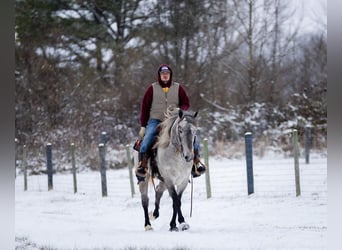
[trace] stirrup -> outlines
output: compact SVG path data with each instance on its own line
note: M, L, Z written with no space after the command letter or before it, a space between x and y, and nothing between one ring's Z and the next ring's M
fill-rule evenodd
M199 162L196 166L196 170L201 174L205 172L206 170L206 166L201 162Z
M146 177L147 176L147 172L145 168L141 166L138 166L135 171L136 176L142 177Z
M145 175L141 173L138 172L136 168L135 174L138 181L137 185L138 184L141 182L145 182L145 180L147 175L145 172Z
M191 172L193 177L195 178L200 176L206 171L206 167L198 158L195 164L195 161L192 168L192 172Z
M135 172L136 177L138 181L138 185L140 182L144 182L146 178L147 174L147 168L143 166L143 161L140 161L138 166L136 167Z

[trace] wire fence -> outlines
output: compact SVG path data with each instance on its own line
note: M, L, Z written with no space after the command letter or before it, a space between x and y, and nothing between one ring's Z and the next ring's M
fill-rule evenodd
M250 190L257 195L270 196L288 196L295 195L326 196L327 190L327 167L326 158L316 158L309 161L307 153L304 159L299 160L298 155L294 154L294 158L289 158L266 160L259 158L253 160L252 149L246 150L246 160L249 156L247 163L243 160L231 160L225 159L221 161L209 160L207 140L203 141L205 162L208 166L205 178L201 177L194 179L196 195L209 197L222 197L243 196L247 194L251 194ZM75 156L75 149L72 144L70 159L67 167L62 165L57 166L64 171L56 171L54 164L60 162L60 155L50 152L54 145L46 144L46 171L35 171L31 165L31 173L27 175L28 150L26 146L22 146L22 159L16 169L16 188L26 190L41 192L52 189L57 192L70 192L105 196L110 195L118 195L132 197L138 190L132 167L136 161L136 154L133 150L131 145L126 145L125 150L121 150L121 157L120 161L126 164L118 169L112 168L110 163L118 156L106 150L105 144L100 143L98 150L98 161L94 161L97 166L89 169L79 168L79 158ZM39 147L30 150L36 153L43 148ZM294 139L294 145L298 142ZM126 161L122 159L124 154Z
M293 159L286 159L268 160L258 159L254 161L254 191L255 195L268 197L293 196L296 194L295 178L293 162ZM227 198L247 196L247 177L245 164L243 160L213 159L209 161L210 169L211 189L212 197L221 198ZM314 196L327 197L327 162L326 158L312 159L310 164L305 164L304 160L300 161L301 196ZM127 168L107 171L107 186L108 196L119 196L126 199L132 198L129 171L135 171ZM99 171L84 171L77 174L77 180L78 194L86 195L101 196L102 192L101 187L101 175ZM57 192L74 193L73 181L73 177L71 173L56 173L53 177L53 191ZM48 192L48 178L46 173L41 175L31 175L27 177L27 190L30 192ZM205 177L201 176L193 179L194 187L194 197L201 198L206 198L206 185ZM24 190L24 177L21 173L15 180L16 189L20 190ZM134 187L135 195L140 195L137 184L134 176ZM153 192L153 185L151 184L150 191ZM185 193L190 192L188 187Z

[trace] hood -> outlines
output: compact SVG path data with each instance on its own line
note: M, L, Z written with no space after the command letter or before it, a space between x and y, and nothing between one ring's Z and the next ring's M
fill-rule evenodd
M170 66L166 64L162 64L158 67L157 74L157 79L160 85L164 87L164 86L168 86L168 88L171 84L172 80L172 76L173 72ZM165 83L161 81L160 75L159 73L162 67L168 67L168 68L170 71L170 77L169 81L165 84Z

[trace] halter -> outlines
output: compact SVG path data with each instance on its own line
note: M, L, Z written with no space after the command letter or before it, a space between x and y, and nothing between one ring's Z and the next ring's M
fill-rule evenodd
M172 142L173 146L176 148L176 152L178 153L182 153L183 155L183 145L182 140L179 129L178 126L179 128L179 123L185 119L186 117L190 117L194 118L195 117L189 114L186 114L184 115L180 118L178 120L176 126L177 124L177 138L179 142L180 145L174 145L176 144ZM175 126L175 121L174 124Z

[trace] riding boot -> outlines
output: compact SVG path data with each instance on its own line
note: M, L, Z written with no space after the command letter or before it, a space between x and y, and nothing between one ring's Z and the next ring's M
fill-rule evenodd
M147 164L148 162L148 158L146 154L144 153L139 153L139 162L137 167L136 168L135 173L138 180L138 182L143 181L145 181L145 176L146 178L148 168Z
M199 156L197 151L195 149L194 154L194 158L193 162L192 173L191 171L193 177L195 178L198 177L203 174L206 170L206 166L200 161Z

